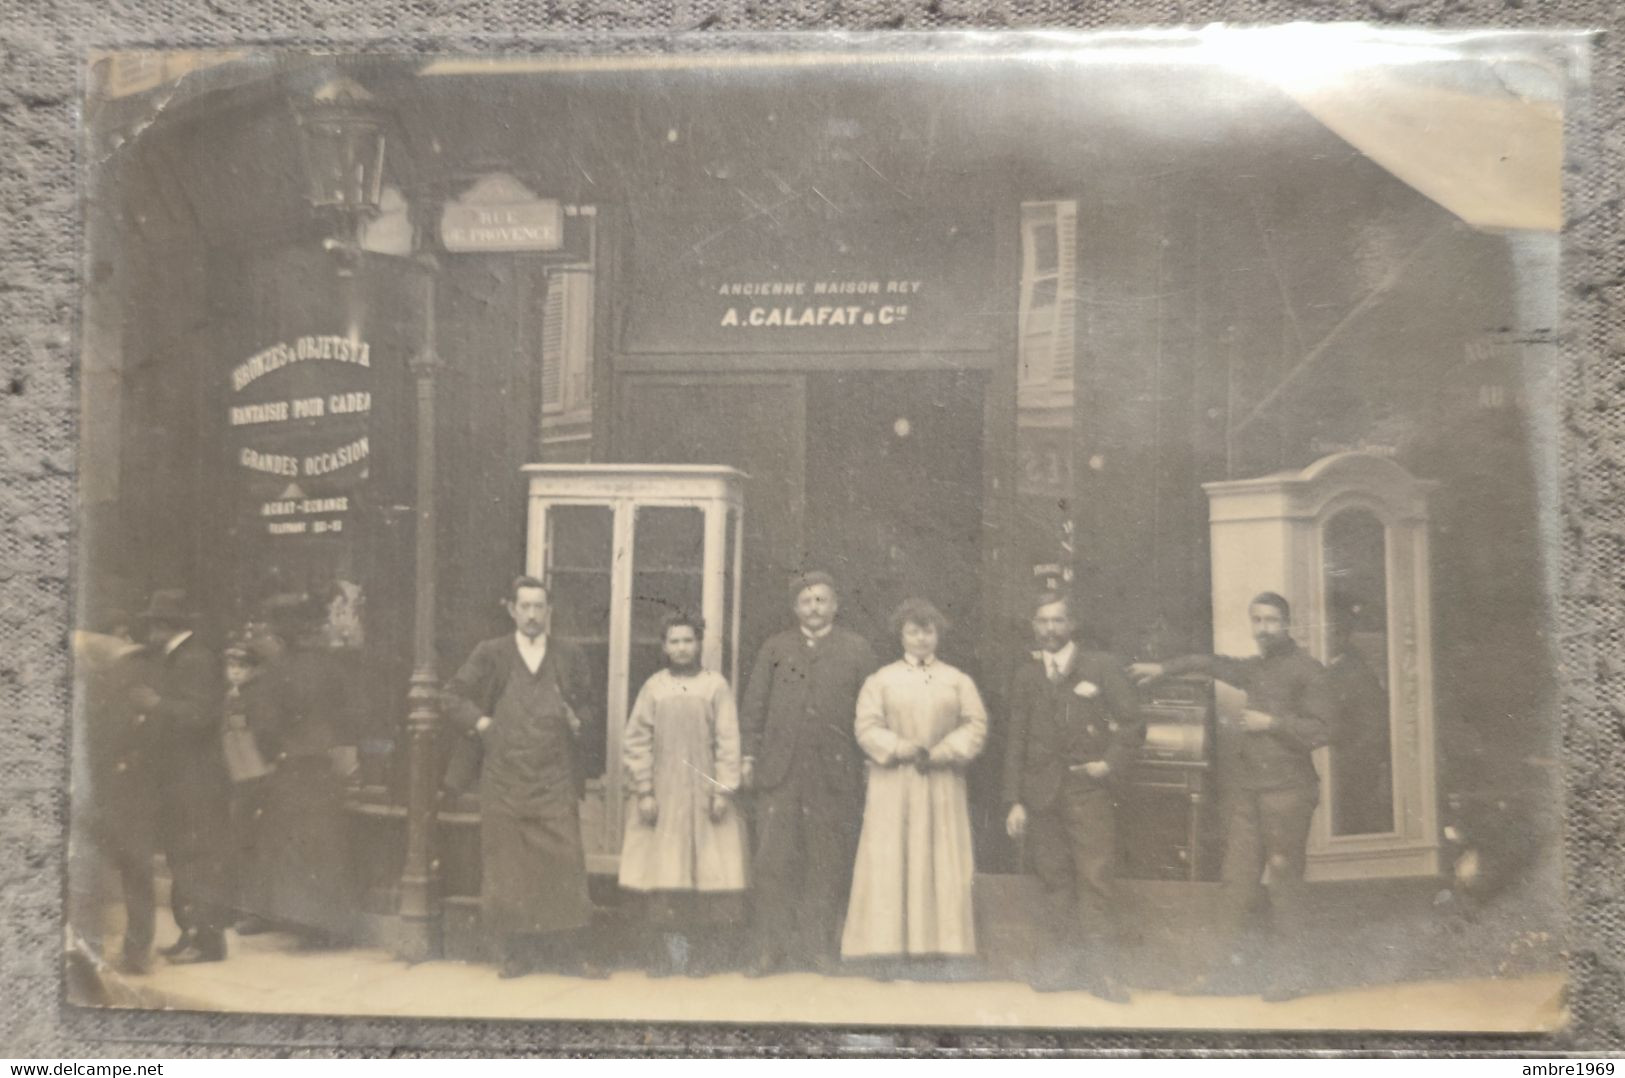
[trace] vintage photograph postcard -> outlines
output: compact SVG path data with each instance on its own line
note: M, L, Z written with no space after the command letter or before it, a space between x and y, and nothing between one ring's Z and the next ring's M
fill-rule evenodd
M563 47L517 56L135 51L91 56L85 90L86 239L66 993L76 1005L274 1013L865 1026L1538 1032L1566 1024L1561 782L1552 636L1563 134L1585 66L1577 35L1300 28L1152 33L672 39L651 50Z

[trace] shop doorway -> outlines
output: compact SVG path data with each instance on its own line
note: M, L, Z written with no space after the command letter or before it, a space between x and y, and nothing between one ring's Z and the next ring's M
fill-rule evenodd
M887 624L892 611L905 597L923 597L937 606L954 626L942 642L942 657L976 674L982 598L983 424L984 375L965 371L861 372L808 375L805 537L810 562L827 568L841 585L843 623L870 638L882 662L897 657L900 649Z
M618 380L615 457L622 462L729 465L747 473L743 520L743 569L741 589L740 681L748 673L757 651L769 636L792 624L784 591L790 576L804 565L802 522L804 506L805 390L802 376L791 374L661 374L637 374Z
M744 499L744 561L741 588L741 694L757 651L770 635L793 626L785 585L795 570L822 567L836 577L842 596L841 622L870 639L881 662L895 660L900 650L886 623L896 604L910 595L928 598L954 623L941 648L942 657L972 675L996 710L996 690L1007 670L995 668L1009 641L988 639L983 531L987 377L980 371L915 371L798 373L630 373L616 380L615 455L624 462L728 464L748 473ZM993 723L989 745L968 773L973 831L979 865L992 870L1009 867L1010 844L1003 834L998 780L1003 754L999 723Z
M843 623L870 638L883 661L899 654L886 622L896 604L910 595L931 599L955 626L943 643L943 657L974 674L982 621L983 414L985 375L969 371L852 371L810 374L636 374L619 380L615 456L624 461L728 464L747 472L741 652L746 663L767 636L791 624L784 586L795 570L824 567L840 585Z

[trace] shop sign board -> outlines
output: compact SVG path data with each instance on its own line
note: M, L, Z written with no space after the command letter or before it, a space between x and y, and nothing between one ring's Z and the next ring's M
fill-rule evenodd
M351 508L351 493L370 475L373 395L372 348L368 341L335 334L305 334L272 344L235 363L229 370L225 423L236 483L248 497L257 530L275 536L340 534Z
M994 347L1002 321L991 228L962 224L937 216L918 215L903 222L876 218L796 227L793 217L779 227L759 222L708 222L696 229L672 229L668 236L633 235L632 296L621 349L628 353L690 353L700 355L782 355L799 353L978 352ZM701 242L691 242L689 232L702 232Z
M504 173L492 173L475 182L460 198L447 203L442 212L440 227L441 243L451 253L491 252L547 252L559 250L563 244L563 206L558 200L539 198L516 179Z

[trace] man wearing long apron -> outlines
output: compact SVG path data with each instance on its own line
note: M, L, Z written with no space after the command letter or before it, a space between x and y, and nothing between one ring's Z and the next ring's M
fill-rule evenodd
M548 592L542 580L522 576L514 581L506 606L517 632L480 643L447 687L447 715L481 743L483 759L480 783L483 918L485 929L500 942L503 977L521 976L541 966L589 978L604 976L585 956L584 935L592 917L578 807L584 784L577 743L589 690L589 673L583 654L568 642L547 637Z

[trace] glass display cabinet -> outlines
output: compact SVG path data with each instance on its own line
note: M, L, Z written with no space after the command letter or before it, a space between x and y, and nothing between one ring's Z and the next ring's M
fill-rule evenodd
M1439 854L1427 496L1435 484L1415 478L1387 456L1348 451L1324 458L1302 471L1209 484L1215 651L1244 656L1256 652L1246 615L1249 597L1265 589L1280 592L1294 605L1293 632L1299 643L1326 666L1341 711L1338 742L1315 753L1322 789L1309 844L1309 879L1340 879L1435 875Z
M707 627L700 658L705 668L722 673L737 690L744 473L722 466L593 464L537 464L524 467L529 489L526 571L549 582L552 637L573 642L586 654L594 678L590 725L582 731L583 760L589 780L581 815L589 871L612 874L618 867L625 808L624 776L619 762L624 723L641 684L662 664L660 631L664 618L677 611L699 613Z

